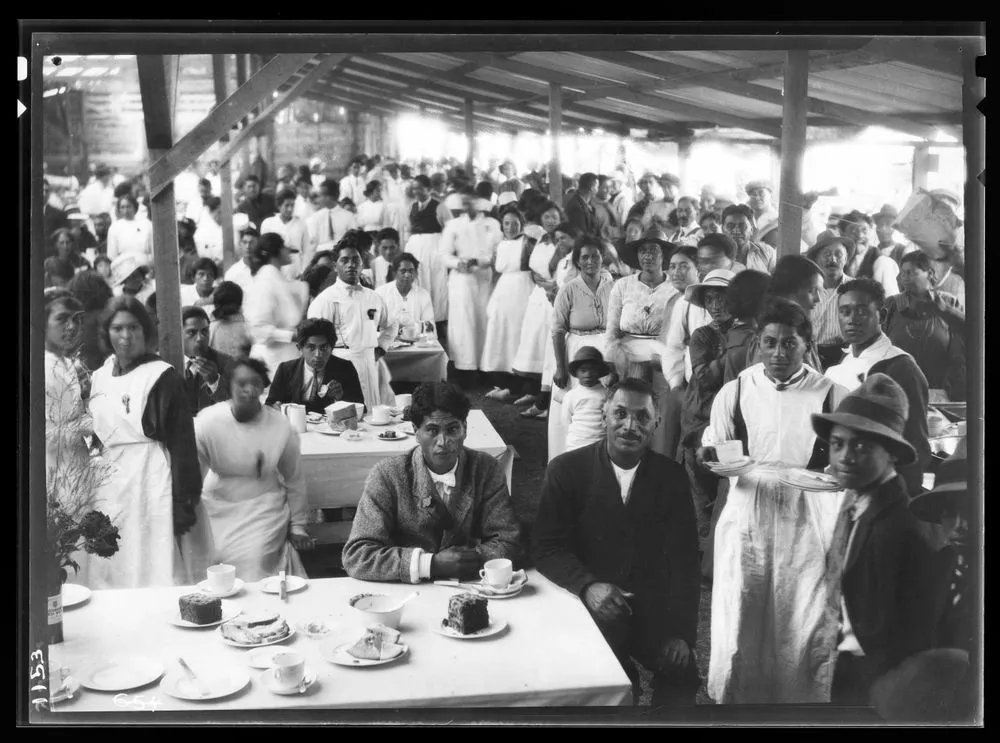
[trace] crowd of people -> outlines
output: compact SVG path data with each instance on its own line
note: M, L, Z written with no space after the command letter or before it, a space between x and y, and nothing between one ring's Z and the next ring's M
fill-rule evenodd
M931 404L966 399L964 284L960 243L927 247L896 233L894 207L832 215L821 232L803 223L800 254L778 256L782 227L768 181L746 183L746 203L726 203L707 188L693 197L673 175L582 174L564 184L562 205L551 200L543 172L516 177L509 162L486 174L359 157L340 180L325 176L323 163L279 168L273 185L261 168L239 179L234 263L226 265L215 165L200 179L178 225L185 369L179 372L156 355L156 301L147 195L140 179L113 185L111 169L99 167L72 210L45 202L48 429L90 416L89 446L103 451L128 473L103 485L103 497L138 539L112 560L85 560L81 580L94 588L152 585L198 575L211 559L233 563L247 580L268 575L280 564L303 573L298 551L310 548L298 437L273 406L294 401L317 413L336 400L393 406L394 392L385 355L397 338L429 333L442 340L458 385L421 385L412 398L418 448L372 469L344 555L345 570L361 579L402 581L469 576L488 558L531 556L541 573L580 596L632 678L635 660L653 672L655 700L665 705L693 700L699 583L711 582L712 608L708 694L721 703L867 702L881 678L912 656L941 647L968 648L968 626L953 618L962 590L954 579L965 503L923 486L936 467L926 418ZM525 425L547 425L549 466L531 545L526 545L496 462L463 446L468 397L483 377L494 401L520 406ZM841 486L836 497L787 483L788 467L829 472ZM735 441L755 467L734 477L717 476L718 448ZM935 201L959 208L957 195L935 191ZM138 492L149 505L140 511L127 507Z

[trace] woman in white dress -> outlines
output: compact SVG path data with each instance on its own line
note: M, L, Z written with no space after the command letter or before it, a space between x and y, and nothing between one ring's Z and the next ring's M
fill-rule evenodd
M307 226L303 220L294 216L296 193L290 188L281 188L275 198L278 213L263 220L259 234L274 233L282 237L291 254L291 262L282 268L282 272L288 279L297 279L311 259L311 244Z
M637 377L650 382L658 395L661 422L653 435L652 450L671 458L676 458L676 442L673 451L669 451L668 432L663 420L669 388L663 373L661 361L666 352L667 313L678 292L664 270L675 249L658 226L654 225L637 242L626 244L625 257L629 261L634 250L640 272L624 277L615 283L610 295L605 343L605 358L615 369L620 378Z
M521 417L547 419L551 388L551 376L555 371L554 354L551 341L551 330L554 317L553 303L558 287L555 276L559 264L568 252L557 242L556 229L565 222L562 210L552 201L544 201L537 208L540 224L545 233L537 242L530 256L529 265L535 286L529 298L525 314L531 321L523 324L517 351L512 364L514 373L528 378L534 390L515 401L515 405L531 404L529 408L521 413ZM544 379L544 374L547 356L552 358L549 380Z
M136 298L125 296L112 300L101 329L113 355L93 374L89 406L95 436L113 473L100 487L97 497L100 507L121 531L120 551L109 559L84 553L75 558L80 565L79 582L93 589L191 585L202 579L212 557L211 531L200 499L201 489L193 424L182 379L172 366L147 350L155 337L154 325L144 306Z
M114 221L109 229L107 239L107 257L113 261L120 255L127 253L136 253L143 256L145 264L151 263L153 258L152 225L147 219L137 219L138 202L132 195L127 194L120 197L117 201L117 209L118 219Z
M528 264L532 250L538 236L532 237L525 233L525 219L513 204L502 212L501 222L504 238L498 245L493 267L499 276L487 307L487 325L480 370L493 376L493 390L485 395L491 399L504 402L512 400L516 389L520 389L519 379L512 374L514 357L517 352L529 298L534 288L534 282Z
M250 354L263 360L269 370L274 370L280 362L299 358L299 350L293 340L298 323L302 320L308 295L308 287L304 282L288 280L281 272L282 267L289 264L291 255L282 238L278 234L271 233L261 236L251 251L251 272L254 279L244 295L243 312L250 334L255 341Z
M421 332L427 332L431 337L435 337L433 303L429 292L414 284L419 271L419 263L416 258L408 253L400 253L394 259L392 265L394 280L381 286L374 291L384 299L390 324L397 323L401 336L410 340L417 338Z
M829 703L840 611L835 589L839 578L833 563L827 563L843 492L805 491L782 482L783 471L792 468L822 469L828 462L828 453L813 431L811 414L835 410L847 391L802 362L813 332L808 316L797 304L772 298L759 316L761 363L755 364L724 385L713 402L709 424L697 454L699 463L716 460L715 445L728 440L742 440L745 451L757 465L751 470L730 480L730 490L716 526L711 617L711 655L707 686L708 693L717 703Z
M231 371L231 399L211 406L201 411L195 420L198 455L204 480L202 497L211 525L215 543L215 560L236 566L236 575L247 581L258 581L285 569L289 575L306 576L298 551L311 549L315 543L305 530L308 512L305 482L300 463L300 439L285 416L271 407L261 406L261 396L270 381L261 361L243 358L236 361Z

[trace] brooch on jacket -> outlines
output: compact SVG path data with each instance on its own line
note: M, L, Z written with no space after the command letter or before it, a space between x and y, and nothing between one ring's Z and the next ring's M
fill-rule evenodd
M368 309L367 312L368 318L371 320L375 320L376 309Z
M319 397L324 398L327 396L329 389L329 383L323 385L319 388L318 395Z
M123 405L125 409L126 414L130 414L130 397L128 394L124 394L121 399Z

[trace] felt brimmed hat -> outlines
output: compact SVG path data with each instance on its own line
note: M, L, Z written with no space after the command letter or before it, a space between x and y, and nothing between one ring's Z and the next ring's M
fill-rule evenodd
M661 227L654 224L647 229L639 239L625 244L622 249L620 258L633 269L639 269L638 253L640 246L650 243L655 243L660 247L663 254L663 261L665 265L672 254L676 250L677 246L666 239L666 234Z
M937 524L945 512L963 511L966 504L968 489L967 450L966 439L963 438L953 454L940 464L935 475L934 488L926 493L919 494L910 501L910 510L919 519Z
M599 365L602 369L599 376L604 376L608 374L612 371L610 366L606 363L601 353L597 348L590 346L584 346L577 351L569 365L568 369L570 374L575 376L579 368L586 363L591 363Z
M857 250L855 242L851 238L847 237L830 234L824 234L806 253L806 257L822 267L818 258L820 252L825 248L835 243L840 243L847 249L847 259L845 263L845 267L850 265L853 261Z
M753 190L761 189L765 189L773 193L774 189L773 184L767 180L760 179L748 182L744 187L745 193L749 196Z
M818 437L828 442L833 425L840 425L876 438L896 459L896 463L903 466L913 464L917 459L916 451L903 435L909 411L909 405L903 388L886 374L876 373L867 377L861 386L846 396L833 414L812 414L812 426Z
M884 219L894 221L898 216L898 210L890 204L884 204L879 211L871 215L874 222Z
M690 285L685 289L685 298L689 303L698 307L704 307L704 297L706 289L715 288L720 288L724 290L727 288L736 274L732 271L727 269L717 269L708 273L703 282Z
M120 286L134 273L138 270L145 268L145 262L142 257L134 253L129 252L118 256L112 262L110 269L110 282L113 287Z

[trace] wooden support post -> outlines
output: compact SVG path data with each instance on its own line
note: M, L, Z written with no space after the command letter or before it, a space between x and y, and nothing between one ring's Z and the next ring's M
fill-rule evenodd
M467 147L465 167L467 174L470 179L474 180L475 140L474 103L472 99L466 98L464 104L465 132L467 143Z
M152 198L150 207L153 232L153 243L159 337L159 355L183 374L183 352L177 228L173 180L171 180ZM166 76L170 70L162 55L137 55L137 62L147 144L151 161L155 161L173 147L169 97Z
M355 109L351 109L348 114L348 119L351 129L351 145L350 158L353 159L362 153L362 137L360 117L359 112ZM347 163L344 164L346 171Z
M688 183L688 168L687 168L692 142L691 137L685 137L678 140L678 177L681 181L682 195L686 195L690 193L690 187Z
M559 145L562 126L562 93L561 86L557 83L550 83L549 100L550 129L552 140L551 158L549 165L549 185L550 199L555 203L561 206L563 202L563 192Z
M930 160L929 143L920 143L913 147L912 185L914 192L918 189L927 189L928 183L928 176Z
M806 141L809 62L808 50L795 50L786 53L782 134L781 141L781 171L779 209L780 229L780 244L779 255L798 255L801 251L802 199L802 167Z
M224 162L220 160L220 189L223 241L223 263L225 271L236 261L233 216L234 203L233 196L231 167L228 161ZM212 56L214 91L217 105L228 97L225 55L216 54ZM224 134L220 140L220 145L224 147L229 138L228 134Z

